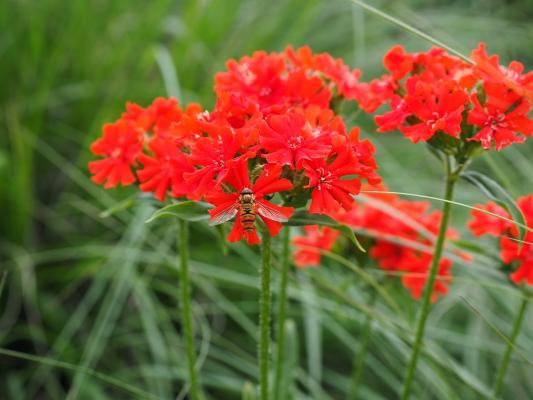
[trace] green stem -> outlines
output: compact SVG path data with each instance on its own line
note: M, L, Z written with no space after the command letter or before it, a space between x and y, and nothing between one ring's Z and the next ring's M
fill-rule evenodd
M446 159L446 182L444 199L447 200L443 203L442 210L442 217L431 266L427 283L426 284L423 296L419 320L417 326L415 338L410 360L408 366L401 399L405 400L409 398L412 384L416 370L417 363L421 348L427 320L431 306L431 297L436 279L443 250L451 212L451 204L450 202L453 198L453 191L460 172L458 169L455 173L451 173L450 166L450 161Z
M373 318L371 313L366 315L359 351L357 353L352 377L352 381L347 398L349 400L355 400L357 397L358 386L364 369L364 363L370 342ZM377 296L377 291L371 288L371 293L367 304L369 308L372 308Z
M268 400L269 388L269 357L270 335L270 303L271 299L270 286L271 258L271 237L267 231L262 236L262 264L260 273L261 277L260 298L260 340L258 352L260 377L260 400Z
M288 271L290 263L290 228L287 226L283 228L282 244L281 273L279 292L277 320L277 332L276 339L277 343L276 362L273 392L273 399L280 400L280 394L283 368L285 359L284 353L285 347L285 326L287 295Z
M494 397L499 398L503 389L503 385L506 374L510 360L515 344L517 337L518 337L523 320L526 313L527 306L529 303L528 297L524 296L517 316L514 323L511 335L507 344L507 347L499 368L494 389Z
M179 226L178 239L180 262L181 301L182 318L183 332L188 365L189 380L190 388L190 395L192 400L200 400L201 398L198 382L196 367L195 352L193 336L193 327L191 312L190 289L188 258L188 235L187 222L183 220L179 219Z

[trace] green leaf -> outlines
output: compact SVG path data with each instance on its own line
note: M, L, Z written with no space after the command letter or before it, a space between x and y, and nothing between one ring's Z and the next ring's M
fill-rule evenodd
M285 344L285 349L284 354L286 354L286 359L283 366L283 371L280 394L280 399L289 399L293 398L294 383L297 373L299 349L298 338L298 331L295 322L291 319L287 319L284 324Z
M7 276L8 272L7 271L3 271L0 280L0 297L1 297L5 283Z
M228 254L228 247L226 237L226 233L224 228L224 224L214 225L217 236L217 240L224 256Z
M292 226L303 226L312 225L327 226L337 230L347 236L360 251L367 252L362 245L361 245L352 229L346 225L340 224L329 216L321 214L310 214L305 210L296 210L294 214L289 221L285 222L285 225Z
M526 233L525 227L526 225L525 217L513 198L509 194L499 183L483 174L475 171L462 172L461 177L478 188L489 198L508 211L514 221L519 222L516 225L519 232L519 239L523 241ZM520 242L520 249L522 245Z
M107 209L103 211L99 214L100 218L107 218L117 213L118 212L123 211L130 208L135 204L135 200L132 196L128 198Z
M155 204L155 199L151 193L139 193L132 195L101 212L99 213L100 218L107 218L120 212L128 209L133 207L136 203L141 201L146 202L150 204Z
M212 206L203 202L186 201L168 205L154 212L151 217L146 220L146 224L162 217L175 217L186 221L195 222L209 219L208 211Z
M254 386L251 382L248 381L244 383L242 391L242 400L256 400L256 392Z
M458 248L462 250L465 250L479 255L490 256L490 252L487 252L486 247L473 242L472 242L465 240L454 240L453 243Z

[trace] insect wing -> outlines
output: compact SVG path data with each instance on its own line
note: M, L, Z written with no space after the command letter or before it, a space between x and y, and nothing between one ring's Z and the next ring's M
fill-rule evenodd
M239 204L236 202L226 208L221 210L221 211L216 214L212 215L208 225L212 226L221 224L230 220L236 216L238 211Z
M289 220L286 216L276 209L270 206L265 202L260 202L262 203L257 203L257 205L256 209L257 213L266 218L272 220L279 222L286 222Z

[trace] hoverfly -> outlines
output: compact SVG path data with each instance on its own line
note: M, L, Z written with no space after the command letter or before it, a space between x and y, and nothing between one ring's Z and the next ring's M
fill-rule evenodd
M269 205L270 203L262 198L258 199L257 200L251 188L244 188L239 194L235 202L214 214L211 215L210 225L217 225L228 221L238 215L243 227L244 232L251 232L255 230L256 213L257 214L266 219L280 222L284 222L288 221L288 217Z

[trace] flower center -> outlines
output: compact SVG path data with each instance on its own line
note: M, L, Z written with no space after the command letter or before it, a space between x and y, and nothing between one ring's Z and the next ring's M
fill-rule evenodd
M507 127L508 124L505 122L506 116L504 113L501 113L495 116L491 116L488 118L488 122L487 124L488 126L489 124L492 129L496 129L499 127L503 128Z
M427 120L427 125L431 127L431 129L435 129L436 125L440 123L441 119L442 119L446 117L446 113L442 116L438 115L440 114L436 112L433 112L431 117L432 117L431 119Z
M303 139L301 136L297 136L295 137L291 137L288 141L288 147L293 150L297 149L302 146L301 145L303 141Z
M322 184L328 184L332 183L333 177L334 176L330 173L332 172L327 171L323 168L320 168L316 171L320 174L319 183Z
M118 158L122 156L122 150L121 148L118 148L114 149L111 153L111 157L116 158Z

